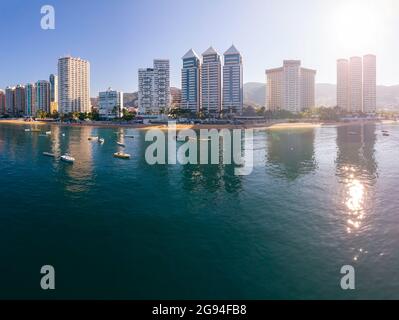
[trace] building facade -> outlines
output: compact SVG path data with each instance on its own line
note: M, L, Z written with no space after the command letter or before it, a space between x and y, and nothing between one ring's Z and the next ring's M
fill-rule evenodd
M243 66L242 57L240 53L233 44L224 54L223 79L223 87L222 106L222 110L227 113L232 114L241 114L243 110Z
M98 105L99 103L99 113L101 118L111 119L112 118L121 117L123 114L123 92L114 91L110 87L107 91L101 92L99 94Z
M51 103L50 94L50 82L45 80L41 80L36 82L35 86L36 90L36 111L35 115L37 115L37 112L41 111L42 112L50 113L50 101Z
M376 93L376 55L365 55L363 58L363 113L375 113L377 108Z
M346 111L350 111L349 90L349 61L346 59L339 59L337 62L337 106L341 109Z
M5 113L6 115L6 107L5 92L2 90L0 90L0 114L4 115Z
M170 65L169 60L163 59L155 59L153 62L153 68L143 68L138 70L139 93L139 97L138 101L140 114L156 114L165 113L170 107Z
M350 112L358 113L363 111L363 78L362 57L351 57L349 67L349 92Z
M60 113L65 114L76 112L86 113L91 112L90 91L90 64L88 61L72 57L63 57L58 60L58 104Z
M202 54L201 79L201 107L202 111L210 115L218 115L221 110L221 104L222 100L221 95L221 62L220 55L211 47Z
M34 84L26 84L25 87L25 112L27 116L35 116L36 114L36 88Z
M181 108L190 111L194 113L199 112L201 104L200 88L201 80L201 66L199 56L194 52L191 48L182 58L183 62L183 67L181 71L181 85L182 89L181 96Z
M337 106L345 111L353 113L374 113L377 111L376 92L376 55L366 55L363 57L352 57L348 60L344 59L339 59L337 62Z
M15 104L15 87L7 87L5 91L5 96L6 110L6 114L12 115L14 114Z
M15 106L13 114L16 116L21 116L25 114L25 87L21 85L17 85L15 89Z
M297 113L309 108L315 107L315 81L316 71L311 69L301 68L301 62L298 60L285 60L282 66L284 67L266 70L267 84L266 88L267 104L267 108L272 111L281 110L289 111L293 113Z

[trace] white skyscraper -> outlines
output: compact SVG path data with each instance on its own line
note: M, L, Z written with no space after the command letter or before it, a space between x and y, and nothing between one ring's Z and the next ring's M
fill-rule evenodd
M202 54L203 60L201 70L201 107L203 111L209 114L216 115L220 112L221 108L221 62L220 55L211 47Z
M144 114L157 114L168 111L170 104L170 71L169 60L156 59L153 63L153 68L143 68L138 70L139 82L139 113Z
M233 44L224 54L223 79L223 105L222 109L228 113L242 113L243 109L243 68L242 57L239 51L238 51Z
M376 55L365 55L363 58L363 112L368 113L375 113L376 111Z
M350 111L356 113L363 112L363 76L362 57L351 57L349 67L349 91Z
M350 111L349 90L349 61L346 59L339 59L337 62L337 106L341 109L346 111Z
M73 112L81 112L86 113L91 112L90 91L90 66L89 62L79 58L69 57L63 57L58 60L58 89L59 107L60 113L65 114Z
M315 106L315 80L316 70L301 68L301 62L297 60L284 60L283 67L279 68L266 70L267 80L267 106L269 110L286 110L294 113L298 113L304 109L310 108Z
M181 108L188 110L194 113L198 112L200 108L201 98L200 93L201 71L201 67L200 60L197 54L191 49L182 57L183 63L183 67L181 71L182 90L181 97Z

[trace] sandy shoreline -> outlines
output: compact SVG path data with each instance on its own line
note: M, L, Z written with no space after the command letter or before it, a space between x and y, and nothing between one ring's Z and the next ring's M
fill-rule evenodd
M259 124L234 125L230 124L176 124L176 130L192 129L196 130L205 129L246 129L267 130L290 129L311 129L323 127L331 127L353 125L365 123L392 124L397 124L397 121L389 120L384 120L380 121L377 120L373 121L364 121L342 122L333 122L329 123L317 122L288 122L284 123L278 122L274 122ZM143 130L157 129L162 130L168 130L173 129L166 125L154 124L127 124L93 123L94 122L72 124L53 122L38 121L32 122L26 122L22 120L14 119L12 120L0 120L0 124L9 124L31 126L41 126L46 125L55 126L82 127L113 128L129 128Z

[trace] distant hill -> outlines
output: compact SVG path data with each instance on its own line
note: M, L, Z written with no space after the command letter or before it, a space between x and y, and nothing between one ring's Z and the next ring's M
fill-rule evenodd
M399 109L399 84L394 86L377 86L377 106L387 109ZM246 105L259 106L264 106L266 99L266 83L261 83L252 82L244 84L244 102ZM336 105L336 84L331 84L321 83L316 85L316 102L317 106L324 106L331 107Z

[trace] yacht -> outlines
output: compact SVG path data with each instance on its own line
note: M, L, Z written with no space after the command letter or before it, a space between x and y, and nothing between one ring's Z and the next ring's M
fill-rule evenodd
M75 158L73 157L69 154L64 154L66 155L62 155L60 159L62 159L60 160L68 163L73 163L75 162Z

